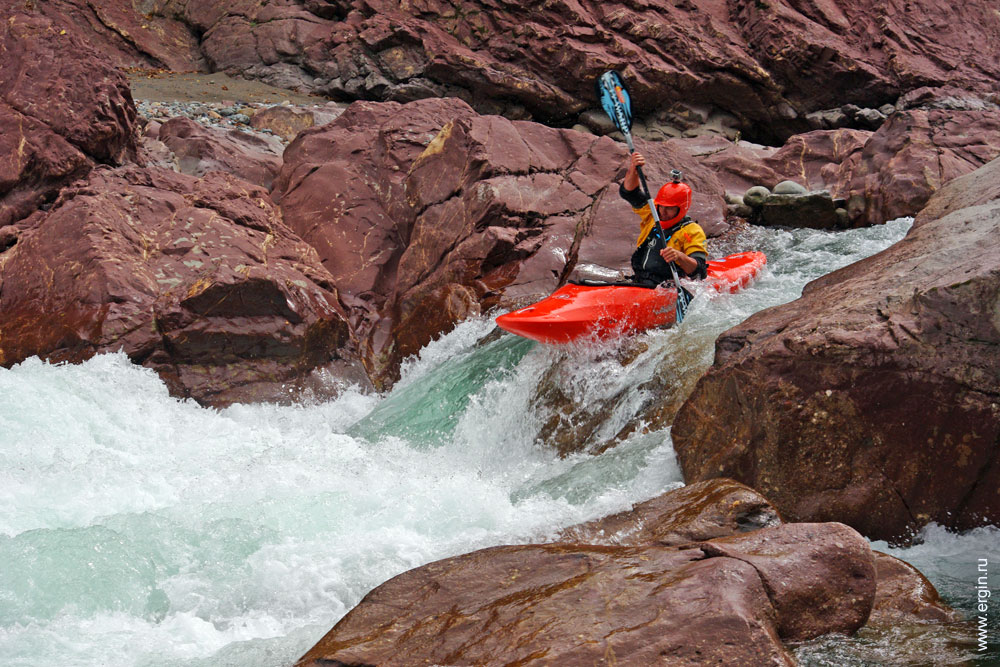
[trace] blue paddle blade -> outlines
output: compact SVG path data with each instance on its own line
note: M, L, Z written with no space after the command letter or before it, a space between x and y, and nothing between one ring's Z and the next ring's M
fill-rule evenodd
M633 121L629 94L620 75L615 71L607 71L598 80L598 90L602 106L617 128L624 133L629 132Z

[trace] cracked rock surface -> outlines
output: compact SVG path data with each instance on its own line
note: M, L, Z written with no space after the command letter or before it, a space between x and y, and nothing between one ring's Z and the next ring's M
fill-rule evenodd
M929 521L959 529L1000 521L1000 294L1000 190L1000 159L977 171L954 180L937 193L906 237L888 250L811 282L797 301L761 312L723 334L717 341L715 362L678 413L671 433L686 481L724 476L737 479L763 492L790 521L842 520L873 539L903 540Z

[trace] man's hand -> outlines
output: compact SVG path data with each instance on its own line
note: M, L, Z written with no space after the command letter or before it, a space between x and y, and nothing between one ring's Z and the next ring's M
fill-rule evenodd
M673 248L668 247L661 250L660 255L667 263L674 262L683 270L685 274L691 274L697 267L697 261L684 253Z
M640 183L638 173L638 169L642 167L646 164L646 160L642 154L637 152L630 153L628 169L624 181L624 186L627 191L634 191L639 187Z

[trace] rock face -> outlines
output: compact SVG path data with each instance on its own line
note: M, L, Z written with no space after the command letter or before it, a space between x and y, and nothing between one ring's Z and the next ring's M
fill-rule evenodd
M1000 371L996 362L1000 341L1000 276L1000 197L994 185L1000 164L995 160L980 171L951 182L927 206L942 216L934 220L924 215L903 241L877 255L809 283L798 301L758 313L717 339L715 362L677 415L671 435L688 482L726 475L753 486L769 497L787 519L801 521L843 521L872 538L902 539L931 520L958 529L1000 521Z
M212 171L220 171L234 175L251 183L269 190L281 167L283 146L277 138L266 139L235 130L224 130L209 128L187 118L173 118L162 124L156 134L156 139L164 144L172 154L168 159L170 168L185 174L200 177Z
M715 480L671 492L614 517L569 529L563 539L587 541L598 537L604 545L567 542L544 545L496 547L433 563L398 576L375 589L298 663L302 665L339 664L485 664L502 658L506 662L539 660L559 664L615 662L622 664L795 664L781 642L806 639L830 632L853 633L865 623L877 593L875 562L866 542L854 531L840 524L780 525L776 513L758 493L731 481ZM691 541L701 535L727 535L706 541Z
M283 87L306 90L348 101L359 99L406 102L429 97L454 96L467 100L479 111L570 125L596 105L591 84L601 72L627 62L636 106L652 125L665 121L682 128L694 117L732 117L746 136L783 138L813 128L809 114L850 103L873 112L915 87L951 85L989 93L1000 76L996 45L1000 39L991 0L972 0L943 12L940 3L923 0L906 4L838 0L814 6L783 0L730 6L706 0L680 4L658 0L640 5L559 3L539 8L492 2L435 3L282 1L265 3L175 0L151 0L136 8L126 0L99 3L58 0L36 4L71 28L83 31L118 64L225 70Z
M34 13L15 10L5 15L0 28L0 154L7 157L0 165L0 228L30 214L42 204L55 198L60 187L84 175L96 164L119 164L136 153L137 119L126 77L110 66L78 37L62 29L59 24Z
M893 114L865 145L862 151L843 164L835 194L849 201L848 212L854 226L877 224L900 217L915 215L941 187L956 177L972 172L1000 155L1000 107L991 105L987 108L973 110L924 108Z
M341 293L355 295L350 319L368 349L368 367L377 383L392 383L400 361L466 317L497 304L502 296L509 300L545 295L576 272L616 273L627 268L638 230L637 219L616 193L626 156L625 146L607 138L493 116L480 116L458 99L434 99L406 104L354 103L332 124L303 131L286 151L284 168L273 189L289 225L318 251ZM708 227L722 224L722 187L711 170L701 166L681 145L639 143L650 159L649 182L662 183L671 168L682 168L696 193L692 213Z
M41 211L8 229L8 238L0 246L0 365L9 366L35 354L53 361L81 361L99 352L123 349L133 361L157 370L174 395L194 398L205 404L222 405L235 401L284 399L315 370L342 355L350 337L330 276L321 266L314 250L288 231L265 191L226 174L214 173L200 179L157 169L132 167L96 169L88 179L64 190L49 211Z

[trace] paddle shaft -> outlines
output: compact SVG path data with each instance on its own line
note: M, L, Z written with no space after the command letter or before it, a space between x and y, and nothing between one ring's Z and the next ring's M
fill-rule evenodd
M650 193L646 179L640 166L635 166L641 186L654 220L652 233L656 234L666 248L666 241L663 237L661 223L655 202ZM679 278L673 262L668 262L671 275L678 292L677 303L677 323L680 324L683 320L686 313L687 297L679 282ZM627 130L623 130L630 153L635 153L630 132Z
M610 94L607 99L611 101L611 109L604 105L616 126L624 135L630 154L635 152L634 146L630 130L630 119L624 108L627 103L627 94L624 90L624 84L616 73L608 72L599 81L599 87L603 86L605 91ZM641 168L637 166L636 168L642 189L654 220L654 224L651 233L655 234L666 248L666 240L663 235L660 220L656 206ZM687 296L680 284L678 275L673 263L669 261L668 266L677 291L676 312L676 320L679 325L684 320L687 304Z

